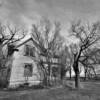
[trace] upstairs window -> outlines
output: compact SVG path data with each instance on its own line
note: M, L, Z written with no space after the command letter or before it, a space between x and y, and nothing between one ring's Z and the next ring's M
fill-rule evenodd
M25 56L29 56L34 57L35 55L35 47L33 47L29 45L25 45Z

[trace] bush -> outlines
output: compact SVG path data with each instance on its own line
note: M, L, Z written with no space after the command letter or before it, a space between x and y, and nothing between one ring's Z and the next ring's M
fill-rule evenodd
M37 89L43 89L44 87L44 86L40 84L38 85L34 85L30 88Z
M8 82L4 79L0 79L0 88L6 88L8 84Z

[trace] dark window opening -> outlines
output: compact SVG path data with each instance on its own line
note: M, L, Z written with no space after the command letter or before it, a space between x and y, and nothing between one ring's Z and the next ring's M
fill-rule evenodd
M25 64L24 69L24 77L32 77L33 69L33 68L32 64Z
M31 45L26 45L25 48L25 56L29 56L34 57L35 55L35 47L29 46Z

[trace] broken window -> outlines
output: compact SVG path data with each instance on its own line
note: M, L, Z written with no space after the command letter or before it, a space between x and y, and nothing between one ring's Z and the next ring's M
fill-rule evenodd
M32 77L33 69L33 68L32 64L25 64L24 69L24 77Z
M34 57L35 55L35 47L29 46L31 45L26 45L25 48L25 56L29 56Z

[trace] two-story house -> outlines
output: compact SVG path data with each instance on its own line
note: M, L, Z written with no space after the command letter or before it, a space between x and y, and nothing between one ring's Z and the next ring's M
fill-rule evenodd
M8 62L10 61L9 66L10 64L10 72L8 80L9 79L8 87L17 87L22 84L27 83L30 85L28 86L34 85L41 84L39 83L43 80L43 76L42 72L39 67L36 60L37 59L36 48L30 39L27 39L26 41L18 46L18 51L13 54Z
M15 46L18 50L14 52L12 56L10 56L8 62L7 66L8 68L7 77L8 83L8 87L17 87L21 85L22 84L28 83L29 86L36 85L40 84L43 80L44 78L44 73L42 69L41 71L41 67L38 63L38 60L41 59L42 59L45 67L48 66L45 55L42 55L40 54L41 57L39 59L38 52L39 54L39 49L36 43L30 38L23 41ZM60 60L62 59L58 57L60 56L55 55L57 56L51 57L49 64L50 62L50 74L51 72L50 77L52 78L56 77L60 78L60 69L62 65Z

